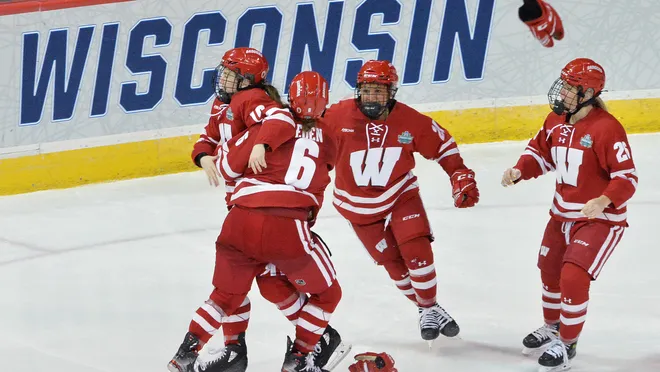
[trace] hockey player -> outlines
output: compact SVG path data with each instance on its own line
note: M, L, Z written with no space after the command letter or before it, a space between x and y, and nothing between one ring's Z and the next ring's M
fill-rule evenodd
M259 126L252 127L223 146L215 165L225 179L240 179L230 200L231 209L216 244L216 268L213 281L215 289L211 296L212 304L208 304L223 318L235 315L246 297L252 281L266 263L272 262L289 277L298 292L311 294L296 319L296 341L287 351L283 371L321 371L323 353L315 349L341 296L341 292L327 249L318 237L309 231L309 224L315 217L322 203L323 192L329 181L328 171L333 168L336 146L330 132L316 122L327 104L328 85L318 73L301 73L291 84L302 84L306 89L292 89L292 110L298 113L295 122L290 120L296 136L275 149L265 155L269 166L259 174L253 173L247 165L251 150L259 138ZM220 359L213 360L211 365L199 360L195 365L195 370L228 371L244 371L247 366L247 355L244 348L232 348L228 346L222 351Z
M215 85L215 98L208 124L195 145L192 154L193 161L198 166L203 168L211 184L217 186L221 183L218 172L214 165L215 159L212 155L218 146L223 144L252 125L259 123L265 124L263 130L260 130L260 142L276 147L294 136L294 131L286 117L289 113L282 102L279 93L276 88L266 82L265 78L269 69L268 63L263 55L255 49L244 47L227 50L216 70ZM233 189L233 185L227 185L228 199Z
M265 139L260 141L275 145L294 137L295 131L287 120L291 120L289 111L283 107L278 91L264 80L268 70L267 62L261 53L251 48L235 48L226 52L217 70L215 82L216 94L208 124L193 149L192 158L196 165L203 168L211 185L219 186L220 175L213 161L218 157L213 155L217 148L248 127L261 122L266 123L271 134L263 130L259 132ZM250 315L251 305L248 297L235 315L218 320L219 315L209 304L212 299L198 309L190 324L189 330L196 338L187 336L178 352L168 365L169 370L174 372L185 371L196 360L198 350L213 336L222 325L226 345L231 348L245 349L244 333L247 329ZM294 325L308 298L305 293L300 293L274 265L268 264L257 278L257 284L264 298L277 306L281 311ZM336 330L328 325L326 332L317 346L318 358L323 366L329 361L335 350L341 346L339 352L346 351ZM227 204L233 194L234 181L225 181Z
M378 265L382 265L401 292L418 307L421 335L424 340L432 340L442 334L451 338L459 333L459 324L436 302L436 275L431 244L434 240L413 172L415 152L438 163L450 177L453 191L454 205L459 208L473 207L478 201L479 195L473 171L466 167L452 136L432 119L394 99L397 89L398 75L393 65L386 61L371 60L365 63L358 74L355 98L341 101L328 109L324 117L334 128L339 144L333 205L347 219L370 255Z
M515 166L505 171L502 178L503 186L510 186L520 181L538 177L550 171L556 171L556 189L548 223L542 240L538 261L542 283L542 302L545 325L524 338L525 353L536 351L543 353L538 360L540 371L562 371L570 368L570 361L576 354L576 347L586 316L591 281L596 280L605 264L621 239L627 225L626 204L637 188L637 175L626 133L619 121L608 112L599 96L605 84L605 73L602 67L591 59L579 58L568 63L561 71L561 75L552 86L548 95L552 109L538 133L530 142Z
M544 46L549 48L554 46L554 40L562 40L564 36L564 30L562 21L555 9L543 0L524 0L524 4L519 9L518 13L520 20L524 22L529 28L534 37Z

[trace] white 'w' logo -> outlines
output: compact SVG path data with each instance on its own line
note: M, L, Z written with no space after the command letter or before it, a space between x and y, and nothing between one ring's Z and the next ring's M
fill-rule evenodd
M350 163L357 186L378 186L382 187L386 186L390 178L396 163L399 159L402 151L402 147L391 147L387 148L374 148L353 152L350 157ZM382 167L380 164L382 161Z

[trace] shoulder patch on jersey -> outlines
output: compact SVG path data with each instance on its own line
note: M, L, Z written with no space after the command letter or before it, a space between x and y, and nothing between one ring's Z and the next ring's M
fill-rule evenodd
M591 148L593 145L593 141L590 135L591 134L587 134L581 138L580 143L583 147L587 148Z
M413 139L413 137L410 132L406 131L405 131L399 135L398 138L398 142L402 144L408 144L412 143Z
M226 116L228 120L232 120L234 119L233 114L233 113L230 107L227 110Z

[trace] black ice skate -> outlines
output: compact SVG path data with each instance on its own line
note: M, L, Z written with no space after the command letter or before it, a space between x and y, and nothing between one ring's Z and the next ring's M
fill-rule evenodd
M208 353L202 353L194 363L193 372L214 372L218 371L227 372L246 372L248 364L247 350L245 340L245 333L238 334L238 343L232 343L218 349L209 349Z
M559 327L559 323L551 325L546 324L526 336L523 340L524 349L523 350L523 354L528 355L540 353L543 353L552 341L558 338Z
M188 332L185 337L177 352L168 365L168 370L171 372L193 372L193 364L197 358L198 354L199 339L194 335L192 333Z
M345 358L353 346L349 344L347 345L343 343L341 337L337 331L328 324L321 338L315 347L314 353L316 365L329 371L331 371Z
M306 354L297 350L290 337L287 337L287 350L281 372L328 372L328 371L318 366L316 361L314 351Z
M460 332L460 328L454 319L440 306L437 303L430 308L419 308L419 321L421 336L424 340L431 341L436 339L441 334L447 337L455 337Z
M576 354L576 348L577 342L569 344L564 344L560 339L554 339L549 345L546 351L539 357L538 362L540 366L539 368L539 372L552 372L565 371L571 369L570 360L574 358Z

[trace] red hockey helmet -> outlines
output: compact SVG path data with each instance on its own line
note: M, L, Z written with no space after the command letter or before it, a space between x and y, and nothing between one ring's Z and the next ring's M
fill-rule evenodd
M584 58L578 58L569 62L561 71L560 77L553 84L548 93L548 97L550 106L555 113L559 115L565 114L572 115L585 106L593 103L595 98L599 96L603 89L605 84L605 73L602 66L590 59ZM585 100L585 95L590 88L594 92L589 99Z
M396 94L397 90L398 77L396 69L390 61L369 60L363 65L358 73L357 80L357 85L355 93L355 97L360 111L366 116L371 119L378 119L385 111L392 102ZM381 84L386 86L388 91L388 96L384 97L380 96L375 99L372 95L369 99L369 88L366 93L363 90L365 84Z
M265 79L269 69L268 62L261 52L253 48L245 47L239 47L227 51L222 58L221 65L243 77L249 79L253 85L261 82Z
M370 83L376 83L385 84L391 86L396 86L399 78L396 70L392 63L388 61L370 60L365 62L358 73L357 80L357 84Z
M225 103L229 103L232 95L242 88L247 87L243 82L248 81L247 86L262 83L267 75L269 68L267 61L261 52L253 48L243 47L227 50L216 70L214 78L215 93L218 99ZM226 74L225 70L234 72L234 74Z
M606 79L603 67L594 61L587 58L577 58L568 63L561 71L561 78L567 83L576 87L581 86L585 92L590 88L594 91L594 96L597 96L603 90Z
M303 119L317 119L322 115L329 101L329 89L327 81L317 72L311 71L305 71L296 75L291 82L289 90L289 102L292 109L296 116Z

